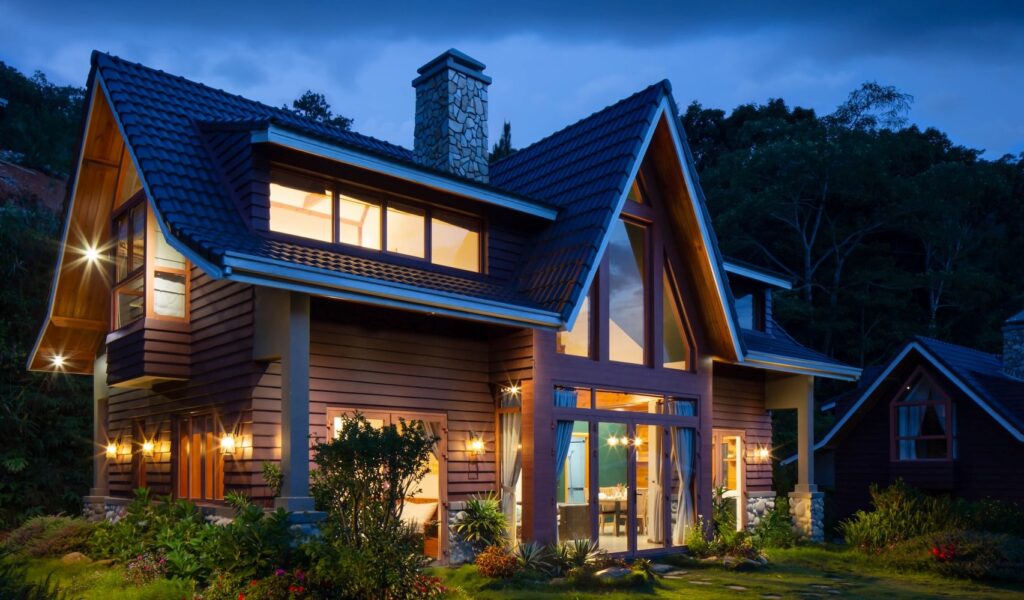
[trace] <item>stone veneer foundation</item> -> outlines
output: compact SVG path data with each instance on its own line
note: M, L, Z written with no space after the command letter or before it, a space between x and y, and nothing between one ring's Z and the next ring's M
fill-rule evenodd
M755 528L767 514L775 509L776 501L776 495L774 491L765 491L761 492L748 492L746 495L746 510L745 525L747 529Z
M790 509L797 534L803 538L815 542L824 542L824 530L825 496L823 492L796 492L789 493Z

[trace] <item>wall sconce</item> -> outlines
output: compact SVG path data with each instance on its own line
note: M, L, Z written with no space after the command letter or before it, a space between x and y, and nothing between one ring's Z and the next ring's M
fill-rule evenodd
M770 462L771 458L771 452L767 445L759 445L754 449L753 456L754 462L762 464L766 464Z
M484 440L479 436L472 433L470 438L467 442L467 449L470 454L478 456L484 454L486 446Z
M224 434L220 440L220 449L223 454L234 454L236 447L236 438L231 434Z
M145 441L142 445L143 456L153 456L154 448L154 443L151 441Z
M106 458L111 459L116 459L118 452L118 445L113 442L109 442L105 448L105 452Z
M510 384L502 389L502 392L514 396L518 396L521 390L520 386L517 384Z

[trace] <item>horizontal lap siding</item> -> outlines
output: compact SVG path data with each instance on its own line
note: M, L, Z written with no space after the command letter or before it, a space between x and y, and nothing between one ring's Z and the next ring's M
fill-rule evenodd
M772 447L772 431L770 414L765 408L764 376L762 372L732 368L716 365L713 380L713 428L740 430L745 432L744 439L747 449L747 459L753 449L760 445ZM766 491L772 488L771 464L755 464L748 460L746 464L746 479L747 491Z
M146 435L155 437L155 454L147 463L147 484L158 494L170 494L172 483L171 460L171 428L174 415L214 411L220 415L222 425L229 430L233 429L247 441L252 436L251 397L257 374L255 364L252 360L253 294L251 286L211 279L196 268L192 269L189 380L159 384L150 389L131 389L111 388L108 419L110 435L131 444L132 424L137 421L145 422ZM254 480L258 481L259 461L253 460L251 448L243 448L234 459L229 458L225 464L225 489L247 491ZM111 494L121 496L130 495L132 488L131 461L119 459L110 469ZM111 350L107 366L111 372L121 369L120 361L127 360ZM159 337L162 332L155 332L151 337ZM146 331L147 345L151 334Z

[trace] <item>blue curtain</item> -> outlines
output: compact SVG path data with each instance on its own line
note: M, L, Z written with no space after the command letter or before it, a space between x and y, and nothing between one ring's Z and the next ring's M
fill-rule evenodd
M556 468L555 477L556 481L562 476L570 447L574 425L574 421L563 421L559 420L556 424L555 435L555 450ZM577 392L572 389L556 388L554 392L554 407L559 408L575 408L577 401Z

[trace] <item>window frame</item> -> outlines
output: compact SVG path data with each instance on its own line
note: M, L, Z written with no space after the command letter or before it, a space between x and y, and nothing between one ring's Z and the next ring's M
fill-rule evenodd
M191 263L183 254L184 267L180 269L156 265L155 236L150 233L157 231L159 227L155 213L150 206L144 190L140 190L129 199L117 207L111 214L111 234L114 239L113 248L114 255L111 267L111 281L110 332L119 331L141 321L152 319L171 322L186 323L190 322L191 280ZM130 226L132 211L141 207L144 212L143 243L143 263L139 266L128 270L123 278L117 279L117 225L123 218L129 222L128 237L128 250L126 258L129 267L133 266L132 261L135 239ZM184 308L182 317L157 314L154 310L155 281L157 272L184 277ZM141 316L126 323L119 323L118 306L118 297L122 294L143 297L143 312ZM143 283L142 293L125 291L141 276Z
M275 174L282 174L287 182L287 177L298 177L313 181L330 191L331 199L332 239L327 241L272 229L268 212L267 233L272 237L280 236L285 239L299 241L303 244L323 246L336 251L340 248L379 259L385 256L398 262L409 261L410 265L419 266L427 264L435 268L463 275L469 274L483 276L488 273L487 250L489 229L487 220L484 216L434 204L360 185L297 171L289 167L274 164L270 170L269 183L275 183ZM471 270L435 263L432 256L432 221L435 215L451 217L456 220L474 224L478 235L477 270ZM376 206L380 209L380 248L376 249L340 240L340 195L345 195ZM393 206L402 207L423 213L424 231L424 245L422 257L387 250L388 209ZM267 200L269 208L270 195L268 190Z
M644 291L643 296L643 356L641 362L629 362L612 358L610 335L601 336L606 342L607 348L602 354L607 357L607 362L618 365L628 365L636 367L656 367L654 357L656 351L652 348L654 340L655 317L661 310L654 306L654 289L655 285L652 274L656 262L653 255L654 237L654 222L624 212L618 216L625 226L631 225L642 228L644 236L643 252L643 271L641 279ZM604 304L604 314L602 320L604 326L609 333L612 316L611 289L612 282L610 258L606 248L602 262L608 265L606 269L608 285L602 287Z
M950 395L940 386L934 377L923 367L917 367L903 382L897 394L890 403L890 461L901 463L925 463L950 462L956 458L954 445L955 439L953 433L956 429L956 417ZM945 435L935 435L899 436L899 408L906 406L942 406L946 416ZM946 441L946 456L933 458L901 458L899 452L899 441L914 440L941 440ZM916 386L922 383L927 383L938 400L923 402L914 402L900 401Z
M172 441L173 496L178 499L186 499L193 502L206 503L216 503L223 502L226 488L225 482L227 457L220 448L220 442L224 429L217 414L209 412L201 413L175 415L172 430L173 434ZM202 435L208 435L207 440L211 443L204 443L199 460L200 469L199 478L200 496L193 496L192 473L191 466L193 459L191 442L195 435L195 422L201 423L203 428ZM186 426L189 439L188 454L184 455L182 441ZM208 457L210 452L214 452L213 461L213 473L207 478ZM186 493L182 494L184 484ZM208 482L212 490L207 489ZM183 462L187 465L183 469Z
M688 350L687 365L686 369L678 369L666 366L664 360L664 339L661 339L660 357L657 366L662 369L682 373L696 373L696 364L697 348L693 334L693 328L686 310L683 298L682 287L677 277L672 262L666 252L663 257L661 273L662 283L661 291L662 297L662 303L652 299L652 304L657 304L661 314L657 325L663 327L666 316L663 307L665 294L669 294L670 301L674 304L679 317L680 325L683 331L684 342Z

